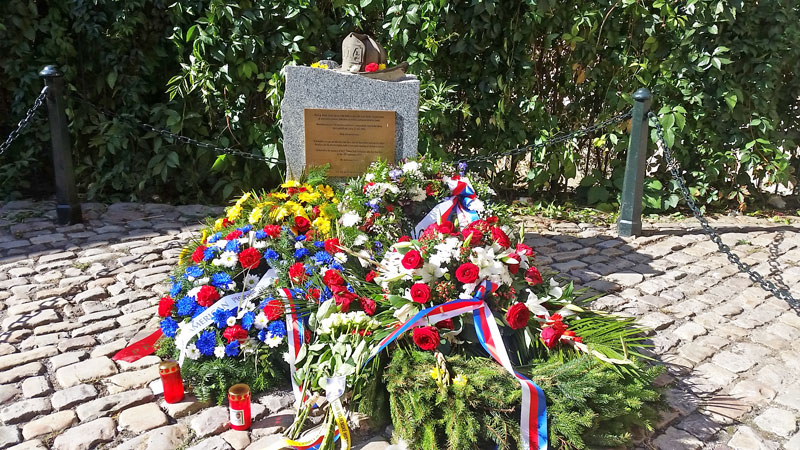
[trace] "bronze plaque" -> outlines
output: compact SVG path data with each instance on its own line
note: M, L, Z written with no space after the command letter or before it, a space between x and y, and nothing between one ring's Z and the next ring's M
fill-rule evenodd
M335 177L347 177L358 176L364 173L371 163L379 159L395 163L395 137L396 111L345 110L323 109L304 109L305 129L306 168L331 164L327 175Z

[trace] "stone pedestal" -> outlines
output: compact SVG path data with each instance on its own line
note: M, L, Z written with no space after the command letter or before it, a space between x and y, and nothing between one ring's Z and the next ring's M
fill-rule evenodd
M396 116L395 131L395 160L416 156L418 141L418 122L419 80L415 77L409 74L397 81L383 81L370 79L362 76L302 66L285 66L286 87L281 106L283 142L287 165L287 177L295 179L300 178L306 167L306 157L304 110L311 109L382 111L394 111Z

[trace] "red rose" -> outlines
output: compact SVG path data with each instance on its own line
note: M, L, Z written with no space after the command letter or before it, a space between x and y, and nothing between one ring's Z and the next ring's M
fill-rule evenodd
M304 233L309 229L311 224L309 220L307 218L300 216L295 216L294 219L295 226L300 233Z
M512 329L519 329L525 327L528 323L530 316L530 312L527 307L524 303L516 303L509 308L506 314L506 320L509 324Z
M332 269L328 269L325 273L323 277L323 283L328 286L340 285L344 285L344 280L340 274L338 270Z
M516 244L516 252L519 254L524 255L529 257L533 255L533 251L532 251L531 247L521 243Z
M173 299L169 296L165 296L160 299L158 307L158 315L161 317L168 317L171 313L171 311L175 303Z
M405 235L398 238L398 243L401 242L408 242L412 239L408 236Z
M250 269L255 269L259 266L261 259L262 255L257 249L250 247L240 252L239 257L239 261L241 265L245 268Z
M456 276L457 280L463 283L472 283L476 281L479 275L480 270L478 266L472 263L464 263L456 269Z
M419 327L414 329L412 333L414 342L421 350L428 351L435 350L438 346L440 341L438 332L436 328L431 326L426 327Z
M374 270L371 270L366 274L365 279L367 282L371 282L376 278L377 274Z
M236 324L236 325L226 328L223 333L223 337L227 339L229 344L230 343L235 340L237 341L247 338L248 334L247 330L243 329L240 325Z
M280 235L281 229L282 228L278 225L266 225L263 230L272 238L276 238Z
M289 273L290 277L293 282L298 283L305 281L306 276L305 272L305 268L303 263L298 262L291 265L289 269Z
M492 237L495 242L500 245L503 249L510 247L510 242L509 238L503 230L498 227L494 227L491 229L492 233Z
M219 300L220 296L216 289L212 286L208 285L203 285L200 289L197 294L197 302L200 306L207 307L211 306L215 302Z
M541 339L546 346L550 349L554 348L558 342L561 337L562 333L561 331L553 327L544 327L541 332Z
M422 257L419 251L415 250L409 250L404 256L402 260L402 264L405 269L414 269L422 267L423 263Z
M335 254L335 253L339 252L339 248L340 244L338 238L331 238L333 239L328 239L324 241L324 245L325 251L331 254Z
M539 272L535 267L531 266L525 273L525 278L527 282L531 285L537 285L543 282L542 278Z
M449 221L445 221L440 224L437 225L437 228L438 232L443 234L448 235L452 234L454 232L455 228L452 222Z
M206 247L202 245L198 245L192 254L192 259L195 263L199 263L203 261L204 257L204 252L206 249Z
M416 283L411 286L410 293L413 301L419 303L423 303L427 302L430 298L430 289L428 285L421 283Z
M373 316L376 311L376 302L370 298L366 297L360 297L359 301L364 312L369 316Z
M462 236L465 240L469 238L471 246L475 246L480 245L483 237L483 233L477 229L473 228L469 228L462 230Z
M225 240L229 240L228 241L240 238L241 237L243 233L239 230L234 230L225 236Z
M263 310L264 313L267 319L270 321L276 320L282 317L284 313L284 307L281 301L276 299L268 301Z
M520 263L520 256L514 253L508 255L509 260L512 260L507 263L509 271L513 274L517 274L519 269Z
M375 72L379 69L379 65L376 63L370 63L365 66L365 72Z
M454 328L454 321L451 319L446 319L440 321L436 323L436 327L442 329L440 328L453 330Z

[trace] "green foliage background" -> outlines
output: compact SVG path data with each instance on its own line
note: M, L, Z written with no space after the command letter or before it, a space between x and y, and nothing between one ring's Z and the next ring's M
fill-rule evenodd
M794 181L798 168L800 29L800 4L791 0L768 0L756 3L731 0L634 1L528 0L359 0L256 0L91 0L6 0L0 20L0 130L5 136L42 88L36 73L44 64L55 63L64 69L71 96L68 102L81 192L89 199L191 202L222 202L235 190L270 186L280 178L280 168L171 143L123 120L125 115L208 141L269 156L282 155L279 107L283 89L281 69L285 64L308 64L337 54L342 38L353 29L374 33L385 46L392 62L407 60L421 80L420 151L439 156L501 151L599 120L629 107L631 91L646 85L656 94L656 107L695 194L705 204L743 203L761 187ZM599 136L501 163L491 171L499 187L525 186L533 193L559 193L579 174L585 174L577 195L591 203L611 207L619 190L627 136L624 125ZM44 189L40 180L50 180L47 126L42 120L2 157L0 197L26 195ZM650 209L668 209L678 203L677 191L662 168L647 184L645 202ZM124 117L111 119L76 101L76 93Z

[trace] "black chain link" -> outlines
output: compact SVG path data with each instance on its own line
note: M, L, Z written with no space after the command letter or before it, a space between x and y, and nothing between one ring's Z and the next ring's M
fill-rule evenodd
M723 243L721 237L710 225L693 199L682 175L680 167L665 140L663 130L656 114L650 111L648 117L654 125L658 139L656 144L661 146L668 169L678 184L683 198L695 217L700 223L704 231L712 241L717 245L720 252L726 255L728 260L737 266L740 272L747 274L752 281L757 283L765 290L771 293L777 298L786 301L795 311L800 311L800 303L790 293L787 289L781 289L771 281L766 279L748 264L742 262L738 255L734 254L729 246Z
M12 131L5 141L0 146L0 157L6 149L10 147L11 143L28 127L33 120L35 114L44 102L48 88L45 86L35 100L32 107L27 112L25 117L18 123L16 128Z
M119 118L146 130L157 134L167 139L201 148L204 148L218 153L227 154L253 160L276 164L285 164L284 160L272 157L267 157L248 152L227 147L221 147L168 131L140 121L128 116L123 116L95 105L84 98L80 94L75 97L79 102L85 104L93 109L110 118Z
M458 161L463 163L484 162L489 162L505 156L512 156L520 154L527 153L539 148L543 148L569 141L575 138L583 136L592 133L597 130L606 128L608 126L619 123L627 119L631 118L632 110L621 113L587 127L553 137L545 141L520 147L503 152L484 155L475 155Z

